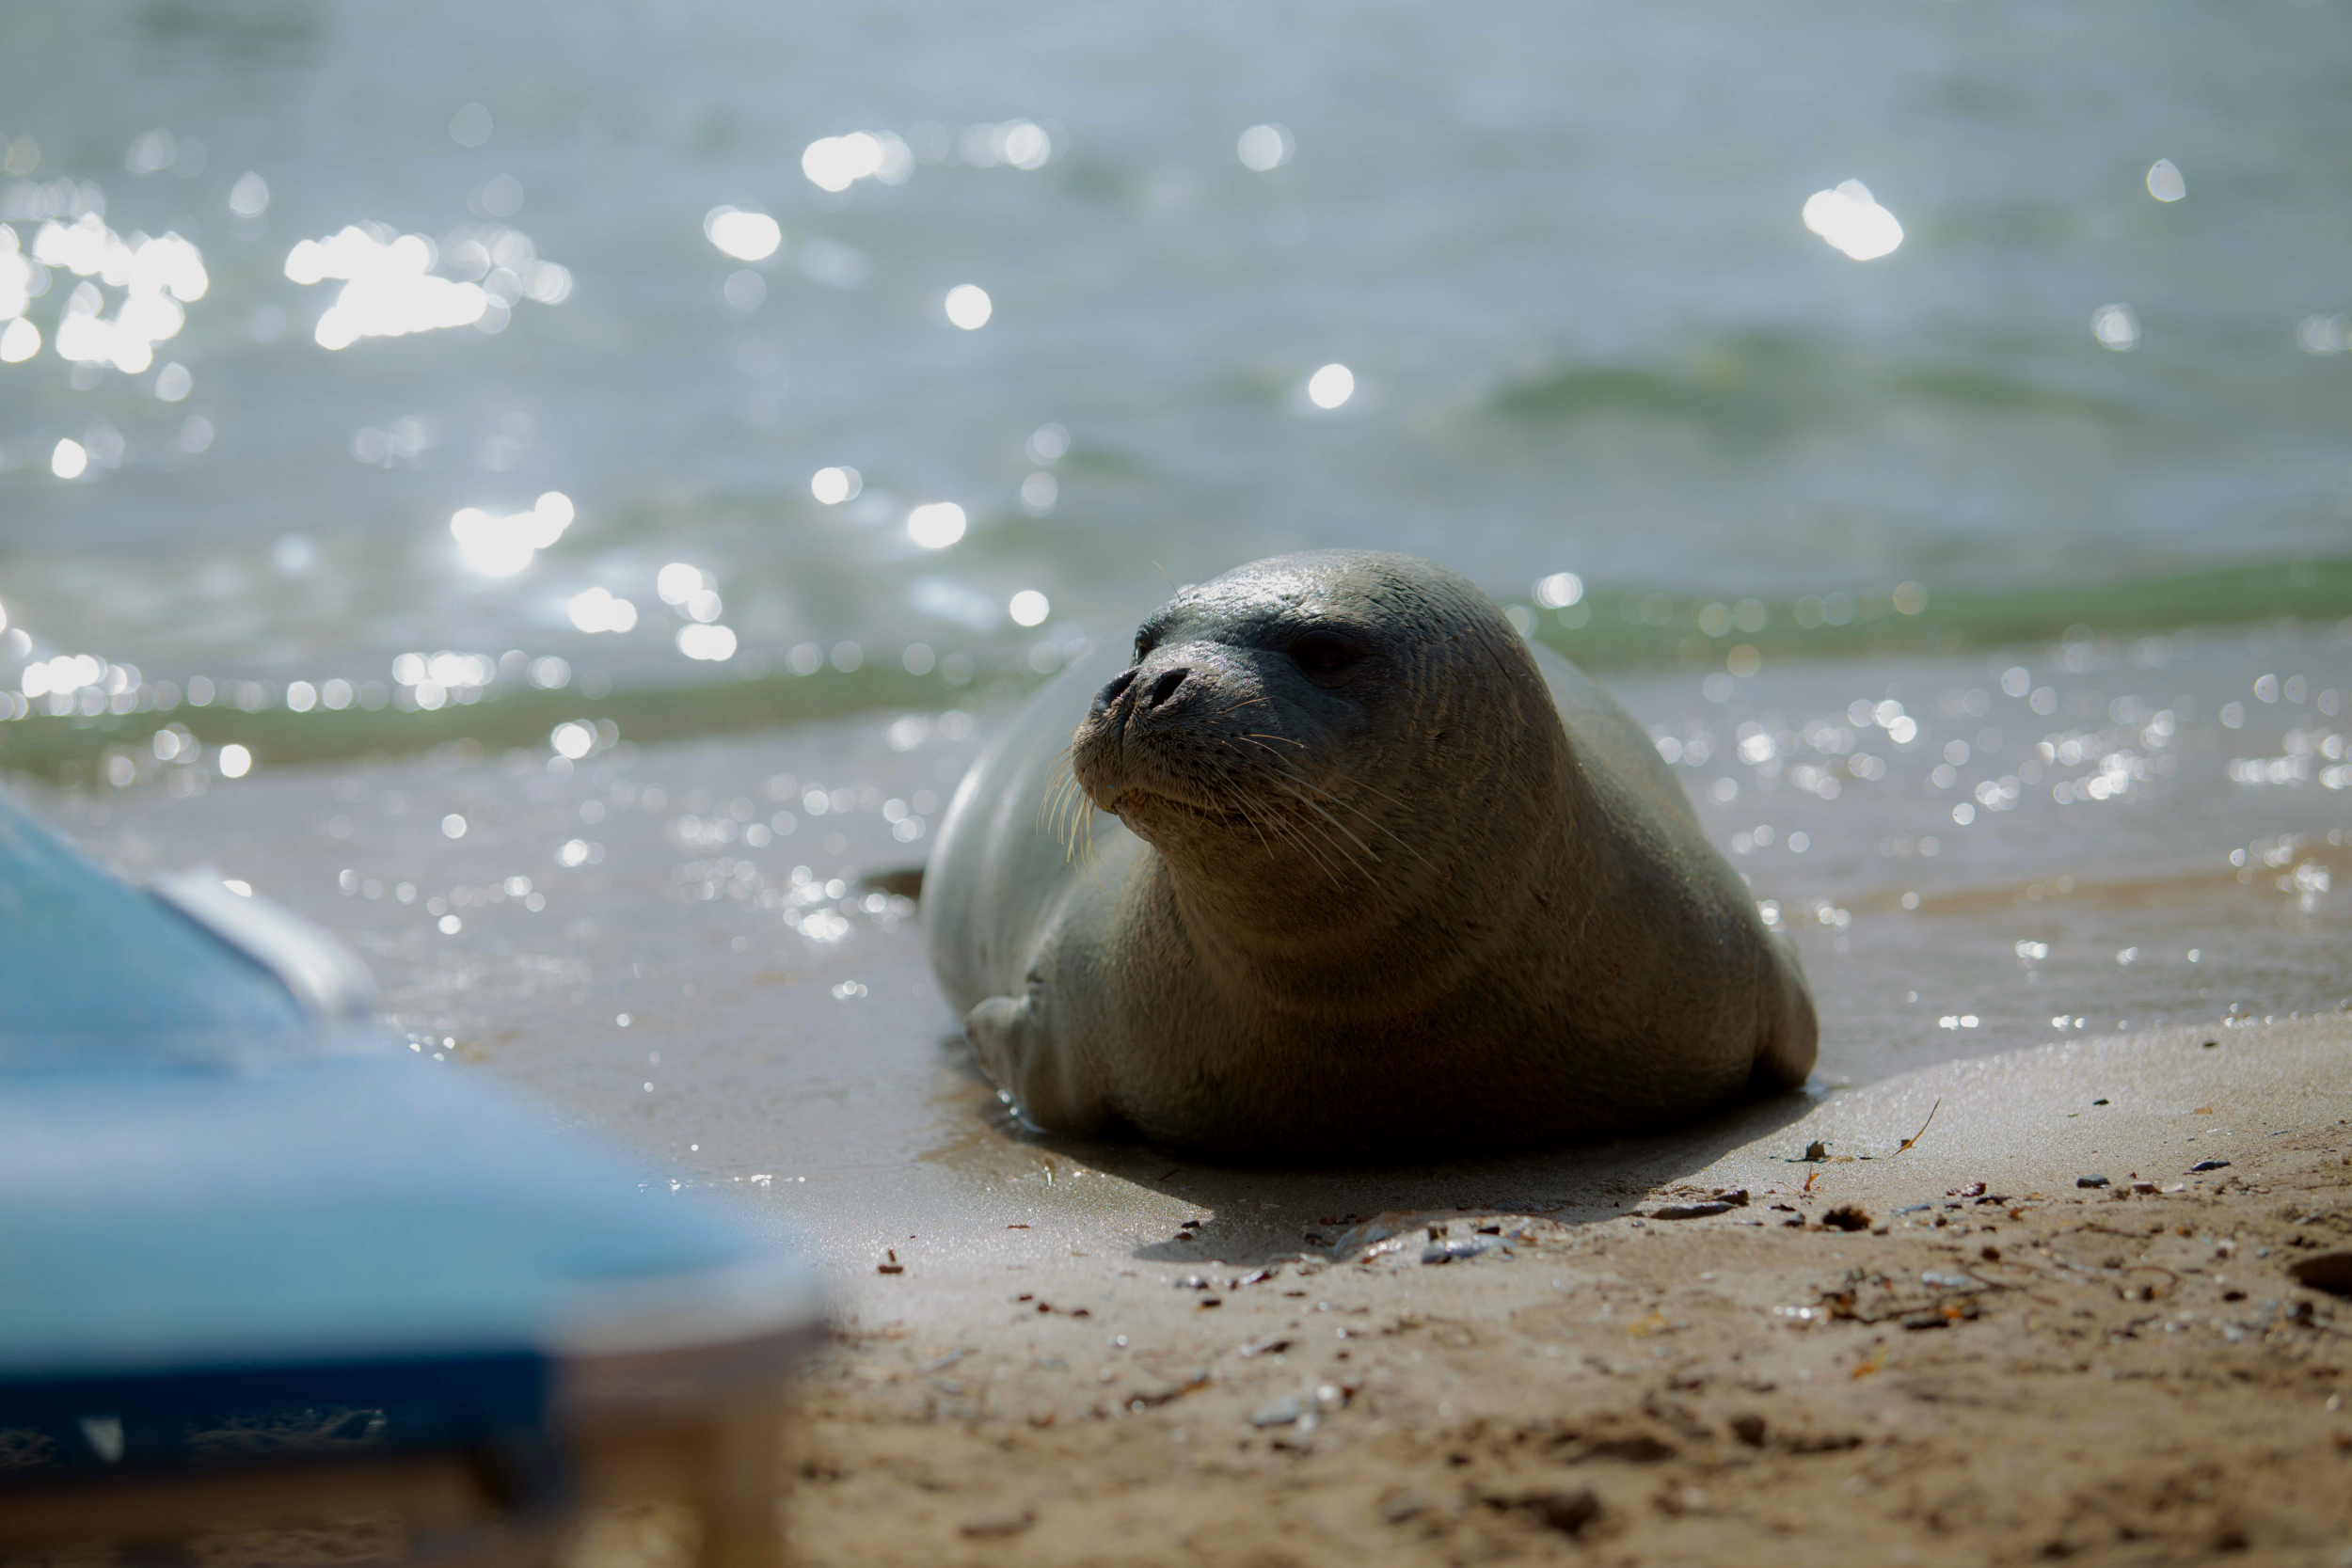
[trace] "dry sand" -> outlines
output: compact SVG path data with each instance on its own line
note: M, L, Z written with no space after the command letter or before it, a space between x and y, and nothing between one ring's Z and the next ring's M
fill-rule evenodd
M1946 1563L2025 1560L2352 1562L2352 1303L2294 1283L2291 1267L2352 1246L2352 1018L2339 1015L2078 1043L1941 1066L1815 1102L1790 1100L1675 1136L1486 1166L1350 1176L1214 1172L1128 1151L1074 1150L997 1242L914 1237L870 1263L843 1307L843 1332L807 1381L787 1516L795 1550L807 1563L1319 1563L1534 1560ZM1154 1164L1163 1229L1136 1233L1136 1205L1093 1196ZM1681 1219L1659 1212L1740 1188L1747 1202Z

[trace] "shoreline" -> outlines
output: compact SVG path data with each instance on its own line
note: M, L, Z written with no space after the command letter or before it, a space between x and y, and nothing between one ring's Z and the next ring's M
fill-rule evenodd
M1008 653L978 662L966 653L941 657L925 644L910 666L879 647L842 669L815 645L753 650L701 680L620 685L595 669L550 690L534 686L519 651L483 664L500 672L480 687L435 688L431 706L420 706L416 688L377 686L367 705L288 707L280 683L224 679L216 701L184 703L169 680L128 691L129 706L62 715L33 711L0 723L0 768L60 784L115 786L195 770L199 752L238 743L261 765L280 766L408 756L453 745L485 751L545 745L552 726L573 721L612 724L630 745L687 741L898 709L918 712L1018 698L1059 667L1071 647L1043 642L1050 663ZM1829 596L1847 602L1832 610L1821 598L1744 600L1736 625L1726 605L1621 584L1580 588L1577 602L1541 612L1501 594L1523 631L1596 674L1626 676L1728 667L1744 678L1770 661L1836 661L1877 657L1941 657L2068 640L2090 628L2108 639L2302 621L2316 629L2352 616L2352 559L2257 563L2176 572L2106 585L1990 592L1956 588L1906 594L1888 589ZM153 730L179 724L198 742L168 770L149 752ZM126 778L109 780L104 768L116 757L134 765Z

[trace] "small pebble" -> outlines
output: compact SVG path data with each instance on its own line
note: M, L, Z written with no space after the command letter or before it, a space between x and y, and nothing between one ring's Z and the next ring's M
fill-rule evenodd
M2110 1183L2109 1179L2104 1175L2087 1175L2078 1178L2076 1183L2077 1188L2095 1189L2106 1188Z
M2189 1168L2191 1173L2205 1172L2228 1167L2233 1163L2227 1160L2208 1158L2196 1163Z
M1295 1423L1304 1412L1304 1402L1299 1395L1289 1395L1269 1402L1258 1407L1250 1416L1250 1425L1259 1428L1290 1425Z

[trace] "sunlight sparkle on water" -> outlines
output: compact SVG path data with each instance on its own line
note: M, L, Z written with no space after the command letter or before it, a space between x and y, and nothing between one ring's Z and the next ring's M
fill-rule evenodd
M684 606L697 594L712 587L715 580L703 569L685 562L674 562L664 565L657 575L657 593L664 603L674 606Z
M477 508L463 508L452 517L450 528L467 567L482 575L494 578L513 577L529 566L536 552L553 546L576 515L572 502L561 492L543 493L532 510L499 517Z
M639 612L630 601L617 597L602 587L593 587L571 598L566 611L575 627L584 633L625 633L635 628Z
M1050 602L1045 594L1036 590L1024 590L1013 594L1009 602L1008 612L1015 624L1025 627L1032 627L1041 625L1050 615Z
M819 468L811 478L811 493L820 504L832 506L855 498L862 491L862 477L855 468L837 466Z
M705 232L710 243L723 254L741 261L757 261L773 255L782 243L782 230L775 219L766 214L743 211L727 204L712 208L704 220Z
M1261 123L1249 127L1241 134L1236 144L1237 156L1245 166L1256 172L1268 172L1288 163L1295 152L1295 141L1289 130L1279 123Z
M859 180L872 178L885 184L900 184L911 174L914 158L907 144L893 133L856 131L841 136L821 138L806 146L801 161L804 175L821 189L834 193L845 192Z
M177 335L186 320L183 305L201 298L209 290L209 277L197 246L173 232L155 238L117 235L92 212L67 225L49 219L34 233L31 261L88 278L70 294L53 341L59 356L74 363L111 364L127 374L142 373L152 364L152 344ZM124 289L125 295L113 318L104 316L105 298L101 286ZM0 317L22 312L11 310L7 268L0 264ZM10 245L0 261L24 265Z
M1572 572L1558 572L1541 578L1534 585L1533 595L1539 606L1548 609L1558 609L1578 603L1583 596L1584 588L1581 578Z
M246 776L251 768L252 759L249 750L241 744L230 743L219 748L216 756L218 770L225 779L235 779Z
M381 224L351 225L324 240L302 240L290 250L283 270L288 279L306 286L336 278L345 285L315 326L315 341L330 350L340 350L365 337L396 337L425 331L473 325L488 333L503 329L513 306L526 296L541 304L557 305L569 297L573 282L568 269L539 259L529 237L502 225L464 226L453 231L445 252L422 234L400 234ZM441 277L432 269L445 261L459 277Z
M2091 320L2091 331L2098 341L2112 351L2124 352L2134 349L2140 335L2140 328L2136 314L2129 305L2118 302L2104 305L2094 311Z
M1805 228L1851 259L1866 261L1881 258L1899 247L1904 232L1892 213L1876 202L1866 184L1850 179L1828 190L1817 192L1804 202L1801 215Z
M949 290L944 302L946 316L952 325L968 331L977 330L987 324L993 313L993 303L987 293L977 285L961 284Z
M690 658L709 661L723 661L734 657L738 646L737 635L725 626L695 623L682 627L676 635L676 644L680 652Z
M928 549L941 549L952 545L964 536L968 524L964 510L954 502L936 502L916 506L909 515L906 526L909 536L914 543Z
M58 440L53 451L50 462L51 471L56 478L70 480L80 477L89 465L87 449L80 443L69 437Z
M2186 194L2185 179L2178 167L2168 159L2160 159L2149 168L2146 178L2146 186L2151 196L2161 202L2171 203L2183 199Z
M1307 384L1308 398L1316 407L1327 410L1335 409L1347 403L1355 391L1356 382L1352 372L1344 364L1331 363L1324 366L1315 372Z

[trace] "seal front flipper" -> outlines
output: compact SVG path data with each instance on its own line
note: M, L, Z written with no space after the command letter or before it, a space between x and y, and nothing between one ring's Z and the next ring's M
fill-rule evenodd
M982 1069L999 1089L1009 1094L1019 1115L1041 1131L1073 1136L1099 1136L1110 1131L1120 1119L1090 1078L1058 1039L1039 1005L1039 990L1034 987L1027 997L993 996L979 1003L964 1017L965 1035Z

